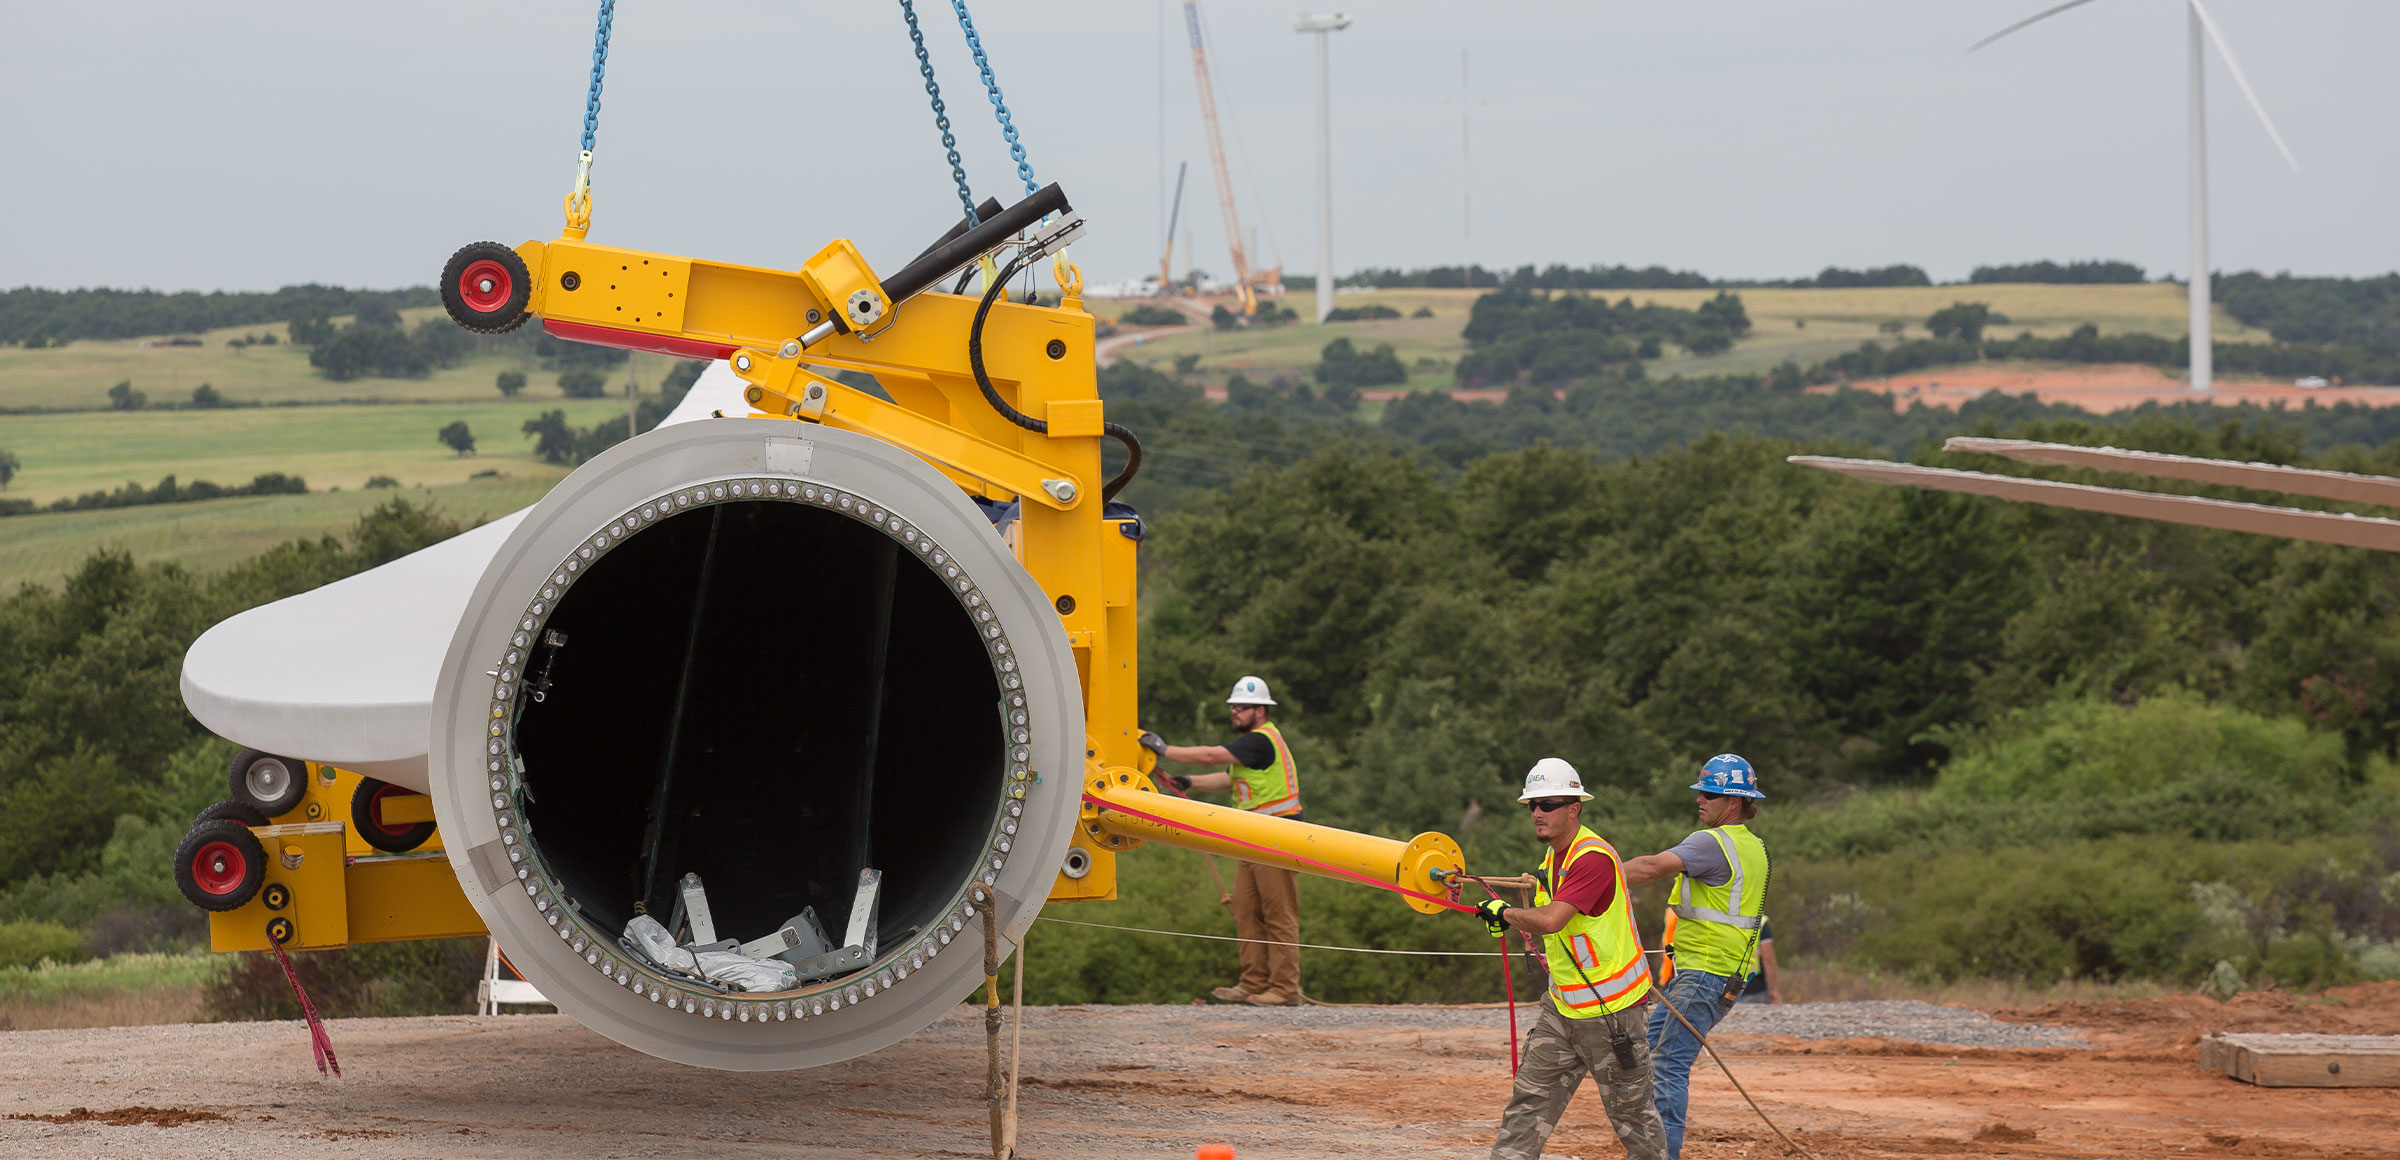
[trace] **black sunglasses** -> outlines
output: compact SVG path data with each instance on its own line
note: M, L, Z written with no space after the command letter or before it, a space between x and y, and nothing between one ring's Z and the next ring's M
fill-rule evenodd
M1701 791L1699 796L1704 800L1712 802L1720 800L1729 795L1726 795Z
M1527 802L1530 812L1548 813L1572 805L1580 804L1579 800L1570 799L1566 800L1536 800Z

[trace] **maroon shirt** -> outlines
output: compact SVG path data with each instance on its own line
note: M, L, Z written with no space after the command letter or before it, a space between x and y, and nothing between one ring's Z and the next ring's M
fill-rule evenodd
M1599 915L1611 905L1616 892L1617 863L1605 849L1595 849L1574 862L1563 874L1561 880L1551 892L1553 900L1566 901L1587 917Z

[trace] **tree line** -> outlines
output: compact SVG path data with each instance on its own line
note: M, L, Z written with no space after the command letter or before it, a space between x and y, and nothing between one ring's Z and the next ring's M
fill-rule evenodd
M1511 287L1478 297L1463 333L1472 349L1456 363L1456 377L1461 384L1476 385L1526 380L1536 383L1555 383L1626 368L1659 356L1670 341L1699 355L1722 352L1750 330L1750 321L1739 296L1724 291L1690 310L1651 303L1638 305L1628 296L1613 304L1603 298L1573 292L1559 293Z
M116 339L191 332L320 316L350 315L371 304L396 310L439 304L431 286L380 291L311 284L285 286L272 292L175 292L97 288L57 290L22 287L0 292L0 343L48 345L81 339Z
M2400 347L2400 273L2374 278L2296 278L2284 272L2271 277L2255 272L2216 275L2212 283L2214 298L2245 325L2266 328L2280 342Z
M180 485L175 475L166 475L156 485L147 488L131 480L115 490L97 490L53 501L44 508L30 500L0 499L0 516L26 515L38 510L65 512L199 501L228 497L306 493L308 489L303 478L278 472L259 474L248 484L220 485L203 479Z
M1662 849L1688 827L1690 765L1729 748L1759 763L1773 796L1760 827L1778 851L1775 922L1795 957L1936 976L2229 978L2306 986L2373 975L2400 948L2400 905L2377 891L2400 864L2392 755L2400 723L2400 563L2371 553L1865 485L1785 464L1792 451L1857 451L1860 432L1902 441L1924 461L2070 479L2080 474L1930 451L1945 433L2003 434L2362 471L2400 470L2400 445L2314 452L2300 423L2264 412L2152 411L2102 418L1996 398L1953 413L1871 407L1744 380L1593 380L1488 404L1409 395L1371 427L1329 392L1250 386L1218 407L1168 374L1123 363L1102 372L1111 415L1144 437L1147 466L1124 496L1153 517L1143 570L1145 724L1176 740L1217 737L1227 673L1259 671L1277 683L1280 719L1309 770L1311 820L1387 834L1456 831L1476 865L1505 873L1533 860L1513 786L1534 756L1567 755L1598 789L1594 825L1625 848ZM372 566L460 529L398 500L361 519L347 537L289 543L212 578L101 551L58 585L0 598L0 919L58 921L106 950L196 942L201 926L164 871L190 814L220 794L227 750L182 713L175 677L188 642L226 615ZM1113 932L1036 935L1028 985L1044 1001L1180 999L1223 969L1223 950ZM1311 941L1464 949L1489 945L1474 923L1410 917L1381 895L1311 880L1302 923ZM1125 860L1126 900L1091 912L1101 922L1208 931L1224 926L1193 860L1148 849ZM1491 998L1490 964L1406 968L1313 956L1310 990L1330 999ZM1801 435L1696 433L1663 418L1636 430L1621 399L1643 391L1654 408L1732 414L1734 398L1816 407L1765 415L1814 426ZM465 972L436 947L378 970Z
M1776 280L1746 279L1716 279L1691 271L1678 271L1655 265L1639 268L1617 265L1597 265L1579 268L1557 263L1538 268L1529 264L1505 271L1494 271L1481 266L1439 266L1417 269L1365 268L1340 279L1338 285L1379 288L1480 288L1557 291L1604 291L1652 289L1824 288L1932 285L1931 279L1920 267L1903 264L1859 270L1828 266L1813 277Z

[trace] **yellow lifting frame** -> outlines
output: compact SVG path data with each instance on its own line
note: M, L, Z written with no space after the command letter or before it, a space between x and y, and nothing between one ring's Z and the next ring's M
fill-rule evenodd
M515 249L531 278L525 310L562 338L730 362L757 414L869 434L922 457L971 494L1021 504L1007 539L1016 557L1052 599L1073 651L1085 703L1087 744L1079 785L1104 800L1141 795L1138 809L1424 892L1462 862L1455 842L1433 833L1405 843L1149 793L1149 754L1138 745L1137 541L1126 534L1132 516L1111 517L1100 496L1104 405L1098 395L1093 318L1081 308L1080 276L1072 273L1057 307L996 301L985 320L982 347L986 372L1003 401L1048 426L1040 433L1009 421L985 400L968 361L967 342L979 300L930 290L893 303L853 244L836 240L794 272L593 244L572 226L554 241L529 241ZM314 765L302 806L256 832L268 851L267 889L240 908L210 916L216 950L265 950L270 926L281 920L288 949L320 949L360 942L484 934L440 851L438 835L419 852L388 856L365 846L343 822L358 775ZM1149 840L1324 874L1311 864L1141 821L1085 804L1073 840L1086 872L1054 878L1051 901L1115 898L1115 855ZM430 820L429 802L394 798L383 813L391 822ZM827 377L838 369L872 374L890 401Z

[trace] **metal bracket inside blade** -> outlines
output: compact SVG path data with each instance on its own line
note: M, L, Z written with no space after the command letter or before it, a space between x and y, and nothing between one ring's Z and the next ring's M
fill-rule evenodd
M847 974L863 968L872 962L876 953L876 923L882 874L872 867L861 871L843 946L835 950L802 958L795 955L798 948L775 956L793 962L800 982L805 982Z

